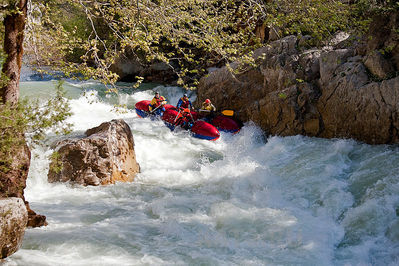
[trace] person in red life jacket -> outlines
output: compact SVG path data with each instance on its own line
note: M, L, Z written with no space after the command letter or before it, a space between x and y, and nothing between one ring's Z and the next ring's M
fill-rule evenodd
M204 114L204 117L207 122L211 121L214 117L215 116L216 108L211 102L210 99L206 99L202 104L200 111L203 116Z
M184 108L194 109L193 105L192 104L187 95L188 94L184 94L182 98L180 98L176 106L178 110L179 109L186 109Z
M179 125L183 128L187 130L191 128L193 125L194 121L189 108L183 108L185 109L180 109L178 117L175 123L175 127Z
M156 92L155 95L150 104L149 107L150 114L152 114L162 116L165 109L163 106L164 105L167 103L166 99L162 96L160 96L159 92Z

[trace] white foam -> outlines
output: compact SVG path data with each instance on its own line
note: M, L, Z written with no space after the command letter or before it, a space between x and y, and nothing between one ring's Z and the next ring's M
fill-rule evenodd
M397 170L399 155L397 148L386 146L369 146L349 140L325 140L298 136L265 138L261 130L254 123L249 123L236 135L222 133L221 138L214 142L192 138L186 131L171 132L161 121L138 118L133 110L123 113L113 112L114 105L90 89L86 95L71 100L73 115L70 120L78 133L110 119L123 118L128 122L134 135L136 156L142 170L133 183L123 183L102 187L83 187L57 183L47 183L48 159L51 150L38 148L34 152L25 194L33 209L39 213L47 215L49 227L27 230L23 247L6 261L7 265L169 265L173 264L246 265L322 265L393 264L398 261L399 246L395 237L399 202L399 177ZM152 98L154 91L158 90L174 105L183 92L182 88L161 87L118 95L118 103L126 104ZM97 84L77 84L86 88Z

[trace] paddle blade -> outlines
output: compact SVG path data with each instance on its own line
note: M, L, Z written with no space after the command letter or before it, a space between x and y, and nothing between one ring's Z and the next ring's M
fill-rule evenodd
M228 116L233 116L234 115L234 111L232 110L223 110L222 113L223 115Z

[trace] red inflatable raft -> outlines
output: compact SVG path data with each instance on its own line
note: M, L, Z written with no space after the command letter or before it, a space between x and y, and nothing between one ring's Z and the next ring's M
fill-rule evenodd
M174 106L166 104L164 106L165 110L161 118L170 129L174 130L176 126L180 126L188 130L192 133L194 137L202 139L211 140L217 140L220 136L219 130L212 125L204 121L197 121L197 112L190 112L190 123L179 123L183 121L183 119L181 112L178 112ZM141 117L146 117L150 115L148 106L149 108L150 101L144 100L136 103L135 107L137 115Z

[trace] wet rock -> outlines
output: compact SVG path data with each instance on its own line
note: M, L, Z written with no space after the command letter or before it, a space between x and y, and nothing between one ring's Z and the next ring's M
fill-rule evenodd
M36 227L47 226L48 224L46 220L46 216L38 214L30 208L29 202L25 201L25 205L27 209L28 213L28 221L27 226L30 227Z
M28 219L28 214L24 202L21 198L12 197L10 198L0 198L0 248L1 252L0 255L0 259L6 258L16 252L19 248L21 246Z
M134 148L134 140L129 126L122 120L111 120L113 121L103 123L99 126L86 131L86 138L78 139L70 139L62 141L57 145L56 154L51 162L48 177L49 182L70 182L83 185L101 185L112 184L118 181L127 182L132 181L140 169L136 159Z

